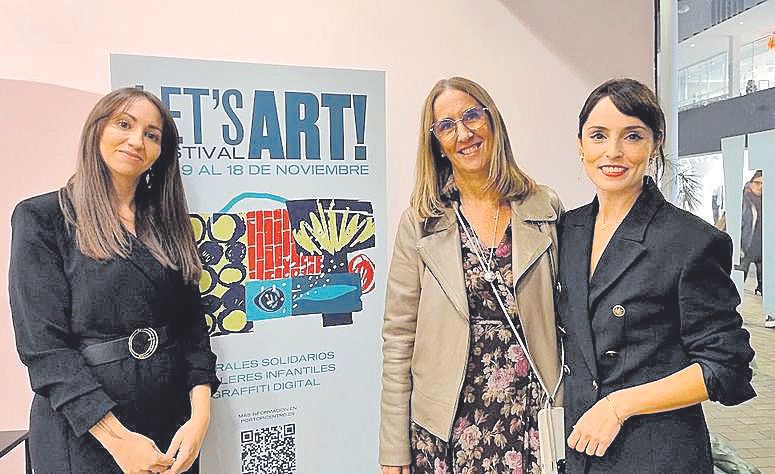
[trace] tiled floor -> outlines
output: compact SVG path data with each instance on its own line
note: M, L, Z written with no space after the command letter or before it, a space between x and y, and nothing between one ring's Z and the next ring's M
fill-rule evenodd
M705 403L704 408L710 431L727 439L741 457L760 469L763 474L775 474L775 329L763 328L762 298L753 294L754 283L749 279L744 296L741 311L747 328L751 334L751 340L756 353L756 366L753 384L759 395L754 399L736 407L725 407L715 403Z

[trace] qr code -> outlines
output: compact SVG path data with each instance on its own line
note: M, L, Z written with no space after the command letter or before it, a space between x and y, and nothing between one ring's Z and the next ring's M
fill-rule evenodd
M291 423L241 432L241 449L242 465L241 474L291 474L296 473L296 428L295 423Z

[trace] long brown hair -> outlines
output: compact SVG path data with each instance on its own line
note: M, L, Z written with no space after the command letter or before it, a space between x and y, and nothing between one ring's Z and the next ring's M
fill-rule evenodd
M121 88L110 93L99 100L90 113L84 125L81 136L76 171L59 193L60 206L70 228L74 230L77 246L84 255L103 261L118 257L127 258L131 252L131 239L121 224L117 208L117 199L110 172L101 155L99 146L103 131L109 119L126 108L135 100L146 99L156 106L163 120L160 155L150 170L143 175L135 191L135 230L138 238L165 267L180 270L186 282L194 283L199 280L202 267L195 244L178 164L178 130L168 110L154 94L134 88ZM148 172L151 186L145 185Z
M410 202L413 209L423 218L441 215L449 205L441 196L441 190L452 172L451 162L442 155L439 143L429 130L434 120L433 111L434 102L444 90L453 89L467 93L483 107L487 108L489 125L492 130L492 140L488 187L494 188L504 200L521 200L531 194L535 187L535 182L519 168L514 157L504 121L494 101L482 86L468 79L460 77L453 77L437 81L424 102L421 119L419 140L416 164L416 179Z

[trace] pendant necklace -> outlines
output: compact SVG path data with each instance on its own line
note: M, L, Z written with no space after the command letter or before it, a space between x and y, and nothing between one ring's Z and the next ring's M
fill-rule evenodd
M484 280L490 283L496 280L496 273L492 268L492 260L495 249L497 232L499 222L500 204L498 204L495 219L495 226L493 234L492 243L489 250L489 255L487 261L484 260L484 250L481 245L475 231L472 226L470 230L474 233L474 237L470 234L464 220L460 214L459 210L455 208L456 213L465 233L469 240L473 245L473 249L480 263L484 272L483 275Z
M496 213L494 231L488 259L486 269L485 267L484 279L488 282L493 282L496 277L495 273L492 269L492 261L496 243L496 238L499 220L500 206L499 204ZM477 240L477 245L480 245L478 237Z
M621 221L626 217L626 214L620 218L615 219L611 220L607 223L603 222L603 221L602 217L599 224L598 223L599 230L603 231L614 226L618 226Z

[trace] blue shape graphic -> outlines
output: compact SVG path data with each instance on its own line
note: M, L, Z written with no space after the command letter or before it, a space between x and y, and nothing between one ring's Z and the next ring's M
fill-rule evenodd
M231 199L219 212L222 213L226 213L230 211L232 207L241 201L247 199L265 199L281 203L285 203L287 199L281 196L268 193L264 193L246 192L238 195Z
M292 315L292 304L291 291L292 279L286 279L265 280L257 281L247 281L245 284L245 298L246 316L248 321L257 321L287 317Z
M296 277L292 279L293 289L293 301L292 314L297 315L323 313L348 313L362 310L360 275L355 273L331 273Z
M357 290L357 288L349 285L331 285L329 286L325 286L314 288L304 293L298 297L297 301L308 300L317 302L331 300L335 299Z

